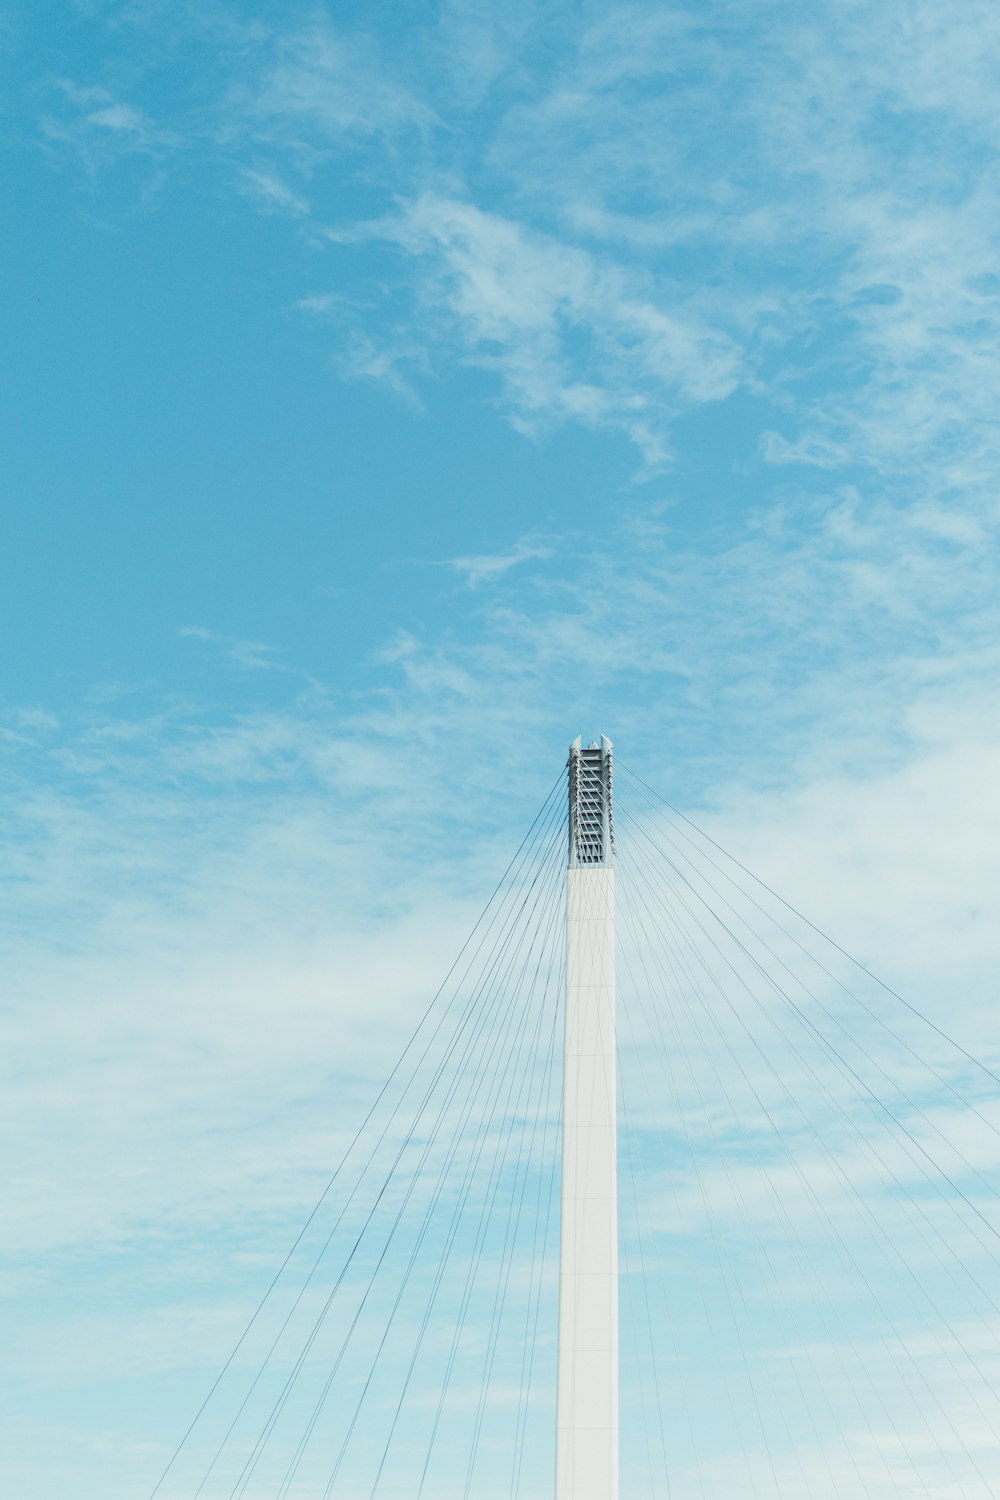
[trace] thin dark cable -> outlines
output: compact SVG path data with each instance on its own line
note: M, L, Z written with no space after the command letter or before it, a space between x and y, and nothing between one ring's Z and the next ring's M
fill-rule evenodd
M777 1124L733 1049L728 1037L715 1016L713 1009L708 1005L707 998L696 982L683 960L678 953L678 960L685 971L689 982L700 995L704 1007L726 1049L751 1092L758 1106L771 1128L775 1140L779 1143L788 1159L791 1166L804 1190L814 1203L822 1218L826 1221L834 1241L840 1246L842 1252L847 1256L872 1299L873 1302L885 1319L889 1331L894 1337L898 1338L888 1313L861 1267L856 1260L834 1221L830 1217L826 1206L821 1199L817 1197L811 1183L802 1171L794 1154L791 1150ZM869 1372L866 1364L859 1357L859 1362L871 1384L873 1397L882 1410L889 1425L893 1430L901 1450L907 1455L915 1472L919 1474L919 1468L908 1451L905 1440L893 1420L883 1402L879 1388L870 1378ZM676 1107L682 1112L680 1116L688 1143L688 1148L692 1155L692 1162L695 1172L696 1180L700 1183L700 1173L684 1120L683 1112L669 1060L670 1055L664 1039L663 1045L664 1049L663 1055L666 1062L668 1076L671 1080ZM676 986L676 994L680 997L690 1022L694 1019L685 999L683 986L678 982ZM693 945L688 936L687 943L694 956L705 969L710 978L714 978L705 965L703 957ZM732 1114L735 1119L739 1120L740 1116L726 1090L724 1090ZM710 1225L711 1218L702 1188L703 1209ZM818 1134L807 1118L798 1107L804 1122L819 1139ZM781 1077L774 1069L773 1064L768 1063L768 1059L764 1057L777 1081L782 1082ZM888 1464L880 1447L879 1452L887 1469L887 1473L893 1483L891 1472L888 1468ZM788 1091L786 1084L784 1086L786 1094L794 1105L796 1103ZM856 1396L860 1410L864 1416L864 1408L860 1402L860 1398ZM640 911L639 918L645 934L645 925ZM683 1047L679 1045L679 1051L681 1055L686 1057ZM833 1157L832 1162L836 1170L839 1165ZM925 1494L930 1498L930 1492L924 1484ZM897 1371L902 1382L902 1372L897 1365ZM854 1349L853 1338L848 1334L849 1341ZM893 1349L891 1356L895 1364L896 1357ZM853 1383L848 1375L849 1382L853 1391ZM700 1029L696 1027L696 1034L700 1035ZM688 1062L689 1072L692 1071L690 1062ZM908 1390L904 1383L901 1388ZM758 1162L763 1171L763 1164ZM647 939L647 945L652 949ZM745 1128L743 1132L746 1138Z
M724 867L714 860L681 830L677 830L678 836L715 870L780 933L793 944L796 948L846 995L866 1013L871 1019L924 1068L966 1108L972 1112L993 1134L1000 1136L1000 1128L991 1120L969 1099L958 1090L953 1083L930 1062L919 1053L871 1006L867 1004L863 998L843 982L841 978L829 968L771 913L751 895L749 891L729 874ZM750 924L736 910L699 869L699 876L739 918L748 928ZM677 852L678 857L683 859L694 868L698 868L691 856L685 853L669 836L660 830L665 842ZM786 972L792 972L784 962L764 940L760 938L766 948ZM833 942L811 924L807 922L825 941ZM653 796L645 797L648 806L655 807ZM797 916L801 915L786 903L782 903ZM891 994L895 994L879 981L876 981ZM634 773L626 773L635 781ZM756 881L765 889L769 890L762 882ZM732 860L739 868L743 869L736 860ZM843 1024L833 1018L838 1026ZM812 998L817 998L807 989ZM751 875L751 879L757 879Z
M557 1113L547 1183L541 1171L539 1175L539 1203L536 1207L536 1228L540 1215L540 1205L543 1189L545 1196L545 1217L539 1244L537 1234L532 1246L532 1260L526 1316L524 1344L519 1391L518 1418L515 1431L514 1460L510 1491L514 1500L519 1496L521 1474L527 1430L528 1413L538 1338L538 1330L545 1270L548 1254L550 1227L561 1141ZM554 1067L550 1075L545 1134L543 1138L542 1157L544 1164L549 1120L552 1110L552 1080L558 1078L561 1099L561 1069ZM536 1248L538 1252L538 1276L535 1282Z
M485 1362L463 1500L468 1500L472 1484L485 1412L486 1396L494 1365L498 1340L509 1287L510 1274L523 1208L527 1183L527 1165L536 1138L541 1096L537 1100L530 1138L525 1156L525 1139L527 1132L527 1116L523 1119L515 1162L512 1198L516 1189L521 1160L525 1159L525 1171L522 1177L516 1211L509 1210L500 1264L500 1278L495 1295ZM557 1003L552 1008L552 1027L550 1042L554 1040L559 1011ZM545 1065L550 1068L553 1055L550 1044ZM539 1031L544 1010L539 1015ZM549 995L546 986L545 999Z
M363 1183L370 1167L394 1122L401 1111L411 1085L428 1054L436 1036L440 1033L445 1020L453 1007L456 996L454 994L416 1064L413 1073L387 1119L371 1151L322 1246L319 1251L296 1297L232 1419L227 1430L220 1441L192 1500L197 1500L201 1494L252 1395L270 1362L273 1355L323 1259ZM551 832L559 815L557 805L554 805L538 833L534 834L534 828L520 847L524 848L530 838L533 845L544 844L547 835ZM458 1026L450 1045L452 1049L463 1031L480 995L480 988L476 987L459 1018ZM509 896L518 889L513 884L505 896L463 974L463 980L468 975L471 965L481 951L485 937L496 925L500 918ZM427 1091L414 1119L419 1119L426 1107L432 1092L441 1075L441 1066L440 1062ZM500 937L494 947L494 953L501 944L504 932L511 933L516 927L520 913L516 908L509 916L506 927L502 927ZM344 1158L345 1163L361 1133L360 1130ZM487 983L489 976L489 969L482 983ZM551 792L546 800L546 806L553 795ZM522 859L519 870L523 867L525 861ZM362 1132L367 1122L367 1118L361 1128ZM449 972L453 973L458 961ZM369 1113L368 1120L374 1111L374 1107ZM491 902L497 894L495 890ZM505 875L510 873L511 865Z
M542 924L540 918L533 935L527 947L521 967L521 974L514 984L513 990L502 989L498 991L499 999L496 1014L500 1019L491 1023L494 1031L497 1025L510 1016L522 983L525 970ZM466 1177L467 1184L471 1184L473 1172L491 1123L502 1088L505 1071L497 1074L497 1089L489 1109L483 1113L475 1146ZM329 1494L336 1479L363 1402L364 1396L374 1374L374 1363L370 1370L364 1389L355 1406L355 1410L335 1468L328 1482L326 1493ZM489 1040L483 1052L484 1063L491 1059L495 1043ZM544 912L548 898L546 894L536 902L535 911L540 909ZM475 1079L469 1093L469 1103L476 1101ZM551 847L546 859L552 862L558 839ZM457 1143L463 1122L460 1122L453 1138ZM506 970L509 976L516 964L513 960ZM460 1205L456 1205L453 1222L454 1226ZM517 1035L523 1035L523 1024ZM443 1268L439 1266L439 1273L443 1275ZM443 1184L444 1174L440 1180ZM510 1058L515 1057L512 1051ZM508 1060L507 1068L511 1065Z
M692 918L699 930L707 937L710 944L720 955L727 966L743 986L754 1003L763 1010L765 1017L791 1049L800 1062L809 1072L814 1081L828 1099L843 1117L851 1129L857 1131L863 1148L877 1157L887 1174L891 1176L897 1187L912 1204L918 1212L923 1213L920 1205L913 1200L911 1195L906 1187L891 1170L875 1147L858 1130L856 1123L842 1108L826 1088L822 1081L811 1068L807 1061L778 1025L773 1016L761 1007L756 997L743 978L726 957L691 912L685 901L680 897L681 903ZM894 1254L899 1261L935 1314L948 1328L956 1342L962 1350L971 1366L981 1378L986 1380L973 1355L964 1345L946 1319L935 1301L923 1285L916 1277L912 1269L901 1256L892 1241L885 1233L878 1221L850 1183L850 1189L857 1199L864 1212L872 1219L873 1224L877 1231L885 1240L890 1253ZM968 1460L978 1473L983 1477L974 1457L962 1439L953 1423L941 1405L936 1393L927 1380L922 1369L915 1360L911 1351L903 1345L904 1351L924 1385L929 1395L954 1434L959 1445L965 1453ZM960 1371L952 1359L948 1351L942 1343L933 1326L928 1322L928 1329L951 1366L956 1376L961 1382L970 1398L977 1407L987 1424L991 1425L982 1410L973 1394L969 1389ZM835 1170L842 1176L842 1172L836 1158L822 1140L822 1138L803 1113L804 1123L812 1130ZM724 991L720 987L716 977L706 970L723 999L745 1031L747 1031L746 1024L735 1010ZM759 1045L748 1031L747 1033L756 1050L760 1051ZM945 1454L944 1456L946 1464L950 1464ZM801 1114L801 1106L796 1105ZM790 1094L791 1102L796 1103ZM718 920L717 914L711 913ZM957 1479L952 1470L953 1478ZM762 1057L767 1061L762 1052Z
M395 1411L391 1428L383 1449L382 1457L371 1492L372 1498L376 1494L398 1420L401 1413L420 1351L444 1277L445 1270L456 1238L461 1216L468 1198L475 1170L493 1125L497 1106L494 1102L490 1117L481 1133L481 1145L466 1171L466 1189L455 1209L446 1246L438 1266L430 1298L424 1313L417 1340ZM541 1008L529 1052L533 1055L537 1048L537 1039L544 1012L544 998L547 993L547 987L543 992ZM513 1049L509 1055L517 1064L509 1069L511 1081L518 1077L520 1060L524 1050L519 1050L515 1056ZM553 928L551 923L546 936L546 943L551 944ZM515 1114L525 1087L522 1080L522 1088L514 1107ZM509 1088L504 1113L508 1113L510 1094ZM529 988L529 997L534 989L534 979ZM520 1033L523 1040L524 1027ZM503 1089L498 1089L496 1098ZM501 1162L500 1171L505 1163Z
M252 1453L233 1490L230 1500L244 1492L309 1353L366 1232L426 1109L434 1089L442 1076L464 1027L464 1023L449 1045L448 1051L438 1064L420 1107L384 1181L374 1204L339 1276L313 1327L312 1331L290 1374ZM518 912L499 948L495 949L488 962L491 974L501 964L539 877L537 872L524 894ZM379 1260L381 1265L400 1219L398 1215ZM416 1184L419 1166L410 1179L407 1201ZM478 1033L476 1027L466 1044L465 1058ZM359 1308L351 1325L348 1340L356 1325L361 1312ZM466 1019L472 1011L466 1007ZM346 1339L338 1363L346 1348ZM554 827L554 816L548 821ZM365 1297L371 1289L371 1281Z
M712 1063L716 1081L729 1108L731 1117L738 1125L745 1141L767 1186L772 1203L803 1258L816 1276L816 1270L811 1257L796 1232L779 1196L775 1192L768 1173L761 1159L754 1140L745 1127L727 1086L717 1065ZM760 1109L772 1127L775 1137L779 1140L797 1175L801 1181L802 1173L762 1100L747 1076L708 1004L707 998L690 971L678 954L679 960L689 982L701 999L712 1020L718 1034L730 1056L737 1065L755 1098ZM717 1156L725 1171L730 1184L730 1190L748 1234L750 1229L746 1206L731 1177L725 1155L711 1121L711 1116L693 1069L684 1049L679 1030L675 1022L674 1029L678 1053L687 1059L689 1073L697 1093L703 1114L709 1122L710 1133ZM675 1104L690 1151L691 1145L682 1105L670 1062L670 1050L663 1032L660 1008L654 1006L653 1011L662 1050L662 1056L670 1083ZM696 1022L669 950L674 946L668 941L668 956L673 982L671 991L683 1007L689 1023L694 1027L696 1038L706 1051L704 1034ZM827 1398L828 1410L841 1438L843 1448L849 1453L860 1484L864 1484L853 1450L853 1445L846 1438L839 1420ZM796 1382L815 1435L818 1447L822 1453L832 1485L837 1488L830 1469L825 1450L822 1445L800 1380L796 1371ZM862 1416L865 1411L842 1357L838 1346L834 1343L843 1373L849 1384ZM811 1350L807 1342L805 1353L814 1377L826 1398L826 1392L820 1381ZM901 1448L905 1451L905 1445L882 1402L886 1422L894 1429ZM640 1067L646 1087L647 1096L652 1107L652 1095L645 1077L645 1068L641 1062L642 1055L640 1051ZM772 1280L778 1285L777 1276L766 1250L765 1255ZM891 1483L895 1483L884 1455L879 1449L881 1458ZM637 917L645 935L645 923L637 902ZM841 1323L841 1330L854 1348L853 1339ZM660 970L660 979L665 993L668 987L666 979ZM697 1177L701 1176L692 1152L692 1162ZM647 988L650 988L649 973L643 958L643 966L647 974ZM624 903L626 920L629 920L629 903ZM879 1403L880 1399L877 1389L873 1384L873 1394ZM630 882L623 880L623 890L628 891ZM647 936L646 946L652 953L652 946ZM703 1205L707 1212L707 1202L703 1197ZM671 1014L670 1007L666 1007L667 1015ZM810 1184L803 1184L811 1190ZM643 1004L644 1015L647 1010Z
M418 1495L418 1500L425 1484L441 1420L457 1358L461 1340L478 1273L480 1259L495 1201L499 1182L496 1166L500 1143L494 1150L494 1168L491 1174L492 1187L481 1209L459 1309L455 1322L446 1368L439 1392L433 1425L425 1453ZM556 869L561 882L563 866L561 860Z
M1000 1076L952 1037L844 948L728 851L635 773L616 761L618 771L624 770L673 813L680 818L762 888L807 925L852 964L871 979L978 1068L994 1082L1000 1085Z
M494 955L501 954L509 944L512 935L516 930L531 888L529 886L528 893L522 896L521 905L508 918L505 927L501 929L500 937L495 943L493 953L487 961L487 971L479 984L473 988L472 995L460 1018L459 1024L450 1041L444 1057L437 1064L430 1083L427 1087L420 1105L412 1119L410 1127L403 1145L397 1157L398 1161L424 1112L449 1058L456 1048L470 1017L473 1013L478 996L483 988L488 986L491 971L489 967ZM357 1191L364 1179L366 1173L399 1110L402 1100L406 1096L413 1081L412 1076L405 1086L403 1094L385 1125L379 1138L363 1169L361 1174L352 1191L316 1261L309 1276L306 1280L306 1285L310 1281L313 1273L321 1260L332 1237L351 1204ZM286 1400L291 1386L296 1379L302 1364L307 1356L319 1327L346 1272L346 1265L318 1320L313 1331L292 1372L289 1376L282 1394L278 1399L281 1406L283 1406L283 1396ZM246 1395L227 1433L215 1454L208 1470L202 1480L198 1493L200 1493L225 1444L249 1398L262 1372L261 1368L255 1378L250 1390ZM554 807L549 812L542 827L540 837L543 841L550 836L550 831L554 829L559 816L558 808ZM434 1036L440 1031L442 1022L439 1022L417 1065L418 1070L426 1058L432 1045ZM291 1311L279 1333L279 1339L304 1292L304 1286ZM349 1264L360 1243L360 1238L351 1253L348 1260ZM275 1421L280 1412L280 1406L271 1413ZM454 995L446 1010L446 1014L453 1006L455 998ZM500 908L501 912L508 898L505 896ZM496 917L490 922L490 929L496 924ZM388 1184L389 1177L383 1185L383 1193ZM274 1346L265 1359L266 1365ZM533 841L537 843L540 835L536 835ZM481 950L482 944L481 940L477 953ZM390 1170L389 1178L391 1176L395 1165ZM522 850L527 840L522 843ZM519 868L523 867L523 859ZM241 1481L237 1480L237 1488ZM551 801L551 794L547 801ZM514 887L515 894L518 887ZM452 965L453 972L456 965ZM468 974L468 967L464 973ZM268 1426L265 1431L271 1430ZM372 1214L367 1221L370 1222Z
M744 988L757 1007L790 1048L798 1060L809 1072L814 1081L852 1130L857 1133L866 1151L873 1153L878 1161L891 1176L899 1189L953 1256L953 1251L941 1235L920 1204L912 1197L905 1185L891 1170L875 1146L861 1133L857 1124L830 1092L803 1055L780 1026L771 1013L767 1011L731 961L702 925L682 896L678 894L677 898L698 929ZM801 1012L780 987L732 932L727 925L696 890L694 893L711 917L719 924L726 935L751 963L760 975L782 999L786 1000L804 1028L817 1040L826 1053L834 1059L841 1076L847 1076L862 1084L858 1095L870 1113L874 1114L872 1103L877 1104L881 1109L901 1130L907 1138L913 1140L923 1154L963 1200L968 1201L962 1191L920 1145L906 1128L869 1089L829 1042ZM1000 1307L996 1307L989 1294L967 1268L963 1267L973 1284L989 1304L1000 1313ZM923 1168L926 1179L942 1199L957 1216L955 1206L943 1193L933 1178ZM987 1255L996 1255L982 1241L973 1227L963 1223L963 1227L970 1230L977 1242ZM982 1217L975 1205L968 1203L975 1213ZM644 830L640 830L644 837L649 837ZM717 988L719 982L712 976ZM651 846L655 851L655 845L650 841ZM909 1152L910 1159L915 1160ZM669 897L666 903L669 907Z
M780 1494L781 1488L762 1411L733 1297L731 1282L723 1263L713 1220L709 1213L701 1175L697 1168L692 1150L692 1162L695 1166L696 1178L702 1198L706 1223L709 1229L716 1261L729 1309L731 1322L751 1399L761 1440L776 1491ZM727 1384L727 1392L740 1445L747 1463L747 1474L752 1490L757 1494L757 1487L742 1438L739 1433L739 1423ZM737 1280L736 1290L746 1318L748 1310L742 1286ZM772 1406L778 1406L772 1387ZM625 1092L622 1088L622 1105L625 1110ZM640 956L645 970L645 958L640 948ZM643 1079L649 1094L643 1067ZM688 1138L689 1151L692 1146Z
M456 1207L448 1240L438 1267L430 1299L425 1310L417 1341L398 1402L389 1434L384 1447L382 1458L372 1491L373 1497L377 1489L395 1430L406 1396L420 1350L443 1279L447 1261L450 1256L457 1232L460 1215L464 1208L464 1199ZM548 967L541 993L541 1000L538 1018L530 1050L533 1058L532 1079L537 1065L537 1042L549 992L556 946L555 937L555 920L558 910L558 902L553 904L552 918L547 929L544 949L540 949L534 975L529 986L529 994L536 990L544 952L548 952ZM518 1110L525 1090L523 1082L514 1106L514 1114ZM504 1161L496 1168L496 1151L491 1175L495 1177L503 1169ZM471 1162L466 1174L471 1183L471 1173L481 1153L481 1147L475 1162ZM543 1088L538 1104L540 1109L542 1099L548 1097L548 1088ZM557 857L555 864L556 875L560 874L561 860ZM504 1113L509 1113L510 1090L509 1088ZM551 1038L547 1066L551 1067ZM558 892L558 881L553 895ZM492 1117L487 1130L492 1127ZM528 1166L526 1162L526 1183ZM517 1076L516 1068L513 1077Z
M654 1343L639 1207L639 1201L633 1152L633 1132L629 1116L624 1071L618 1050L618 1091L625 1130L626 1158L635 1222L635 1230L639 1261L639 1277L646 1317L645 1321L653 1376L654 1394L662 1458L665 1496L669 1500L671 1488L667 1455L659 1372ZM636 1362L640 1366L640 1345L634 1298L631 1291L632 1283L627 1236L621 1236L621 1244L629 1293L628 1300ZM654 1496L652 1451L645 1401L639 1400L647 1456L648 1476L651 1500Z
M701 1187L701 1173L693 1148L669 1052L664 1043L663 1058L667 1078L695 1179ZM693 1274L691 1279L697 1287L699 1300L721 1375L735 1430L738 1422L730 1388L722 1363L716 1327L699 1277ZM686 1385L681 1381L681 1399L685 1414L691 1448L695 1460L699 1489L704 1500L705 1490ZM639 955L649 988L649 974L642 948L632 927L628 900L617 905L623 917L623 929L628 926L633 948ZM626 984L637 994L639 989L629 957L628 943L619 943L619 956L622 963ZM667 1319L671 1324L670 1303L662 1266L658 1261L658 1274L661 1294ZM640 1071L649 1109L653 1112L653 1096L639 1049ZM682 1217L676 1182L671 1174L670 1187L677 1216ZM623 1115L626 1109L625 1073L623 1069L620 1081ZM645 1181L645 1170L641 1154L639 1164L643 1177L647 1201L652 1195ZM618 893L627 892L627 880L617 886ZM623 873L623 863L619 849L618 870ZM627 1013L624 1003L621 1012Z
M842 1076L848 1075L858 1087L858 1091L870 1112L874 1114L876 1109L886 1116L945 1181L995 1238L1000 1242L1000 1233L940 1163L935 1160L898 1115L881 1099L835 1046L821 1031L801 1007L737 936L726 922L670 858L657 849L656 841L640 822L637 827L640 834L661 856L666 864L780 999L790 1008L802 1026L834 1061ZM840 1028L865 1059L889 1081L903 1099L949 1147L975 1177L992 1193L993 1187L954 1144L941 1132L900 1085L896 1084L867 1051L845 1028ZM976 1288L999 1315L1000 1308L970 1270L963 1263L963 1269ZM678 894L678 899L733 972L737 971L701 926L683 897ZM958 1217L957 1210L925 1168L925 1175L941 1198ZM973 1236L985 1252L1000 1263L998 1252L989 1248L972 1227ZM934 1223L924 1215L933 1233L942 1238ZM744 920L740 918L757 941L763 941ZM815 1000L808 988L803 985L806 995ZM817 1002L826 1015L826 1008ZM765 941L765 950L771 952ZM705 883L714 891L710 882Z
M876 1093L796 1002L764 967L723 919L668 857L661 856L730 941L748 961L774 993L786 1003L804 1028L834 1062L841 1075L852 1079L866 1108L873 1114L877 1110L887 1117L1000 1243L1000 1233L945 1169L930 1154L904 1123ZM759 1006L759 1001L723 951L701 924L679 892L677 898L702 933ZM944 1202L957 1214L955 1206L943 1193L932 1175L924 1173ZM990 1251L972 1229L973 1234L986 1253L996 1258L1000 1252ZM650 835L640 825L640 833L656 848ZM964 1161L961 1152L944 1138L949 1147ZM787 1036L772 1020L780 1034L787 1040ZM865 1050L856 1042L859 1051L867 1057ZM965 1163L978 1176L976 1169Z
M173 1452L149 1496L149 1500L154 1499L185 1445L283 1273L337 1179L358 1140L388 1089L434 1008L440 996L523 849L528 842L556 792L562 786L563 778L561 773L553 784L531 826L511 860L454 961L376 1097L347 1150L302 1227L247 1324Z
M497 1084L488 1112L484 1110L472 1155L468 1163L461 1193L453 1211L452 1222L445 1250L439 1263L430 1300L425 1311L420 1333L407 1378L407 1384L419 1350L444 1273L445 1265L453 1244L459 1221L473 1181L477 1164L490 1133L505 1080L509 1076L511 1081L507 1097L508 1104L513 1081L517 1076L516 1064L523 1046L528 1013L527 1008L514 1035L515 1046L507 1053L508 1060L503 1069L495 1074ZM365 1384L355 1406L355 1411L334 1470L328 1482L325 1494L329 1495L335 1482L380 1355L388 1334L389 1326L401 1299L401 1293L397 1299ZM512 1012L522 988L528 964L542 925L541 919L526 952L520 975L516 981L505 1013L508 1017ZM547 909L550 893L545 895L540 904L543 913ZM440 1187L447 1177L447 1166L441 1170ZM489 1046L486 1051L487 1062L493 1055L493 1049ZM551 934L552 921L547 919L547 933ZM455 1136L456 1143L460 1138L461 1125ZM547 935L543 940L543 946L549 940ZM388 1452L387 1441L383 1462ZM405 1279L412 1269L412 1260ZM395 1419L390 1434L389 1442L395 1425ZM474 1087L471 1098L475 1099Z

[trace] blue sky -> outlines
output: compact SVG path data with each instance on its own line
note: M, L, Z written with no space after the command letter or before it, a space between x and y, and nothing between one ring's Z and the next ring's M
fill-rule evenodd
M0 1471L12 1496L139 1494L256 1285L231 1287L234 1240L272 1264L341 1134L399 1051L414 1004L436 981L557 773L571 737L608 732L625 760L979 1052L996 1059L998 764L998 187L1000 23L988 3L522 3L360 4L0 3L3 187L2 712L5 861L4 1138L13 1142L4 1315L22 1361ZM133 1370L159 1403L122 1410L114 1380ZM194 1245L208 1270L188 1294ZM380 1024L359 1025L358 995Z

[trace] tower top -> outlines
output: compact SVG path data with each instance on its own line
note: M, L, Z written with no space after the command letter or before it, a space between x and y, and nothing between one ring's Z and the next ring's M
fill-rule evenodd
M612 863L614 844L612 793L612 745L610 740L602 736L600 743L593 741L584 748L580 736L570 745L568 767L569 811L569 867L608 866Z

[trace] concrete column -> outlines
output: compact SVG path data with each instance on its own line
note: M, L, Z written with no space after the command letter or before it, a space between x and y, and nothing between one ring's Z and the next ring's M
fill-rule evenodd
M557 1417L556 1500L618 1500L618 1325L614 889L609 847L604 847L600 863L572 866L567 875L566 971Z

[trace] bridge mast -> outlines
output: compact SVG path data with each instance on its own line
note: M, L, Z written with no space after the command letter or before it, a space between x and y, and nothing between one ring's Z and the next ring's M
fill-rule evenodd
M618 1500L618 1316L614 887L611 759L613 747L607 738L584 749L578 737L569 753L569 865L567 876L566 967L557 1412L556 1500Z

